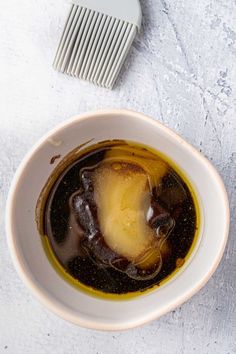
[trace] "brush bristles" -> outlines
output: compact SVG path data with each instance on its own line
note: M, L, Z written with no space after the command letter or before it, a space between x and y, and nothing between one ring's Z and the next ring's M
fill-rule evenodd
M60 42L54 62L54 68L62 72L94 83L107 88L112 88L114 84L136 34L137 30L136 26L110 16L105 15L98 12L75 5L72 5Z

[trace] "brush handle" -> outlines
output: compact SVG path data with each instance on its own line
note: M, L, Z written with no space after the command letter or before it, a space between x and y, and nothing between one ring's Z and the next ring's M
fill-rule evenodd
M141 8L139 0L72 0L73 4L87 8L107 15L124 21L132 24L136 26L140 29L141 25L142 15Z

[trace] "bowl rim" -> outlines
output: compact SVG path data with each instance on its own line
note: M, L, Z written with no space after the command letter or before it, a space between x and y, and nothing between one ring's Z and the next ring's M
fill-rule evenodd
M57 125L42 136L33 146L24 157L16 171L9 190L6 206L5 223L6 233L8 245L13 263L19 276L37 299L49 310L60 317L72 323L86 328L98 330L121 331L141 326L158 318L184 303L200 290L209 280L216 270L221 260L227 243L230 221L230 211L227 193L222 179L216 169L208 159L190 144L171 129L167 127L157 120L145 114L128 109L104 109L91 111L81 114L75 115ZM131 323L117 326L110 324L106 325L99 323L99 320L89 321L82 318L71 316L65 307L60 302L52 301L43 291L40 285L35 283L29 273L24 267L22 258L17 249L13 229L12 215L13 211L15 194L18 183L28 163L34 156L38 149L51 137L55 134L61 131L72 124L86 120L95 116L98 119L107 115L118 116L123 115L137 118L154 125L163 132L169 135L171 139L175 140L194 155L196 159L201 160L212 174L217 182L222 195L225 209L224 232L222 239L221 248L216 257L214 263L211 267L205 274L200 283L190 290L187 294L183 294L181 298L173 304L162 309L157 315L155 312L146 319L141 318Z

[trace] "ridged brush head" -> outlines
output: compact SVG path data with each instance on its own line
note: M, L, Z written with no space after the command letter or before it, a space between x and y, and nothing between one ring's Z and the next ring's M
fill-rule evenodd
M73 4L70 11L61 39L54 62L54 68L59 71L79 78L107 88L112 88L114 84L133 41L138 30L138 24L131 23L104 13L82 6Z

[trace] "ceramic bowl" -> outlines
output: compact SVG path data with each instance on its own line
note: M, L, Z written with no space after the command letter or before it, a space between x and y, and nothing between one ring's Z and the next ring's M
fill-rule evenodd
M20 276L39 301L54 313L69 321L84 327L103 330L122 330L138 326L155 319L172 310L193 296L209 279L216 269L221 259L227 240L229 224L229 209L227 195L221 179L212 164L190 145L172 131L156 121L140 113L124 110L108 110L87 113L68 120L61 124L42 138L27 155L18 169L12 183L8 198L6 216L6 227L9 246L15 266ZM35 219L35 209L38 198L43 187L60 159L53 164L49 164L52 156L59 154L62 158L78 146L92 139L91 144L110 139L121 139L133 141L148 145L163 153L178 165L188 178L196 192L200 208L200 221L199 239L194 251L189 259L179 272L165 284L149 293L129 300L118 301L96 298L88 295L73 287L58 275L54 268L50 264L42 246Z

